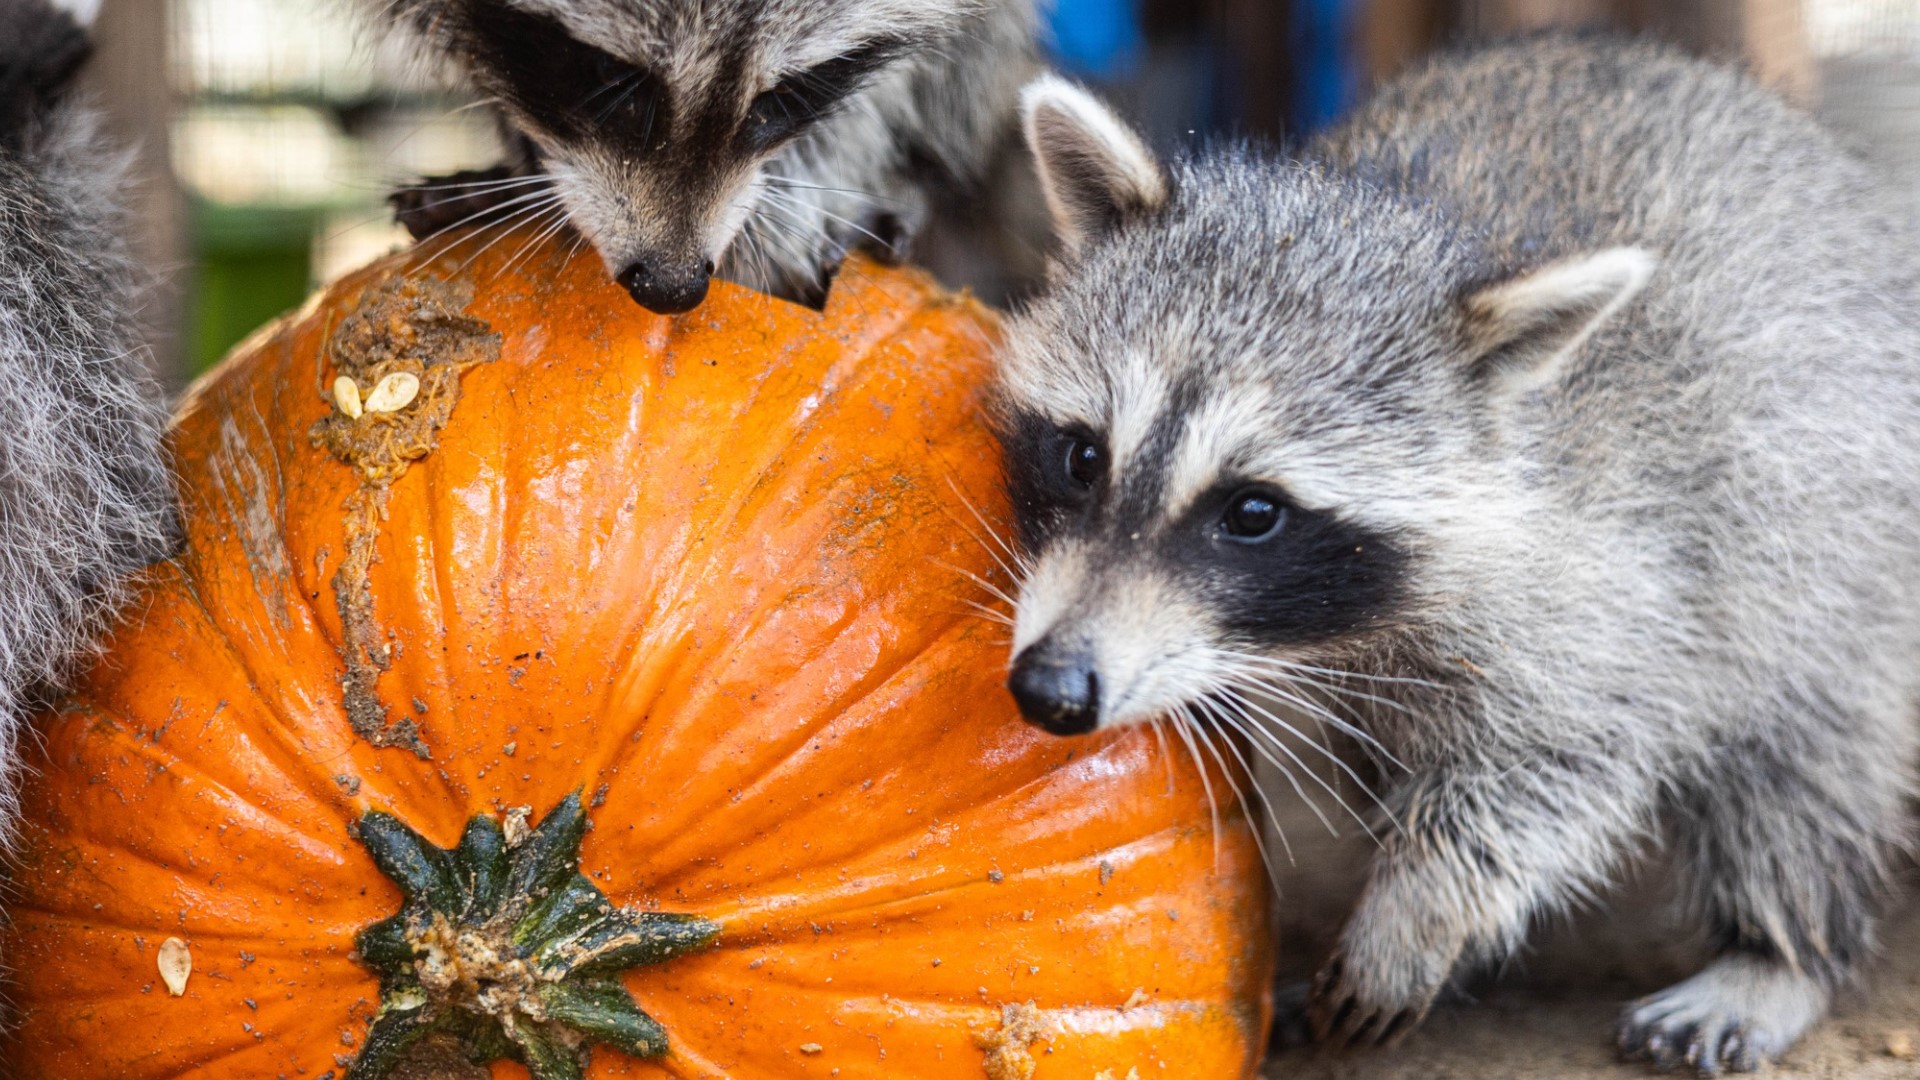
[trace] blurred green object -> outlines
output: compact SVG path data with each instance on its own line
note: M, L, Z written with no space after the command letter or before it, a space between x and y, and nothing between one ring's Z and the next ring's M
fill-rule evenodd
M197 375L221 359L229 349L270 319L300 304L311 288L312 251L321 216L316 208L252 205L223 205L197 199L192 208L193 275L188 358L192 375Z

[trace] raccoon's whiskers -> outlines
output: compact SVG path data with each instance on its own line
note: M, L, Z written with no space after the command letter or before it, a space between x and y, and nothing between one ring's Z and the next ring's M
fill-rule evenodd
M461 263L456 272L463 272L489 250L524 227L546 219L548 215L557 212L565 212L558 205L560 197L556 194L549 197L549 201L534 204L517 211L511 216L495 223L489 223L473 230L464 236L451 241L442 251L449 251L470 238L497 230L497 235L482 245Z
M816 224L804 221L789 212L789 208L769 201L765 197L774 194L763 189L760 194L764 197L756 201L754 209L756 217L771 226L780 226L769 230L767 238L780 241L789 253L797 251L792 245L799 244L798 252L803 255L808 251L807 244L810 239L816 241L826 239L825 230Z
M1183 705L1171 715L1175 721L1175 732L1186 745L1200 779L1209 809L1215 868L1219 866L1219 850L1220 818L1217 800L1207 773L1207 766L1197 746L1194 730L1198 725L1189 706Z
M775 282L771 273L765 274L763 288L792 287L801 283L794 281L796 272L793 268L810 262L812 254L816 249L802 232L803 226L775 206L756 198L743 233L753 233L763 256L769 258L779 272L779 281ZM815 229L815 242L820 238ZM772 258L777 255L785 258Z
M1275 834L1280 840L1289 865L1295 865L1290 844L1279 827L1270 798L1258 782L1248 760L1233 737L1223 725L1224 717L1203 703L1195 711L1197 719L1212 722L1215 738L1208 741L1208 748L1247 815L1250 830L1265 869L1277 891L1280 883L1277 876L1277 868L1271 857L1257 820L1253 820L1253 809L1232 770L1221 755L1217 744L1224 743L1243 773L1267 820L1275 822Z
M1301 785L1293 769L1278 759L1268 745L1272 740L1271 734L1262 730L1249 719L1235 717L1203 702L1202 707L1211 709L1217 721L1225 722L1243 735L1261 757L1282 773L1296 794L1328 831L1330 835L1339 836L1338 829ZM1283 745L1276 744L1281 751L1286 753L1300 769L1313 776L1313 771ZM1232 703L1222 702L1230 707Z
M989 593L992 597L1012 606L1018 605L1012 596L995 584L971 571L936 558L932 560L935 564L959 574L968 579Z
M879 244L886 245L885 240L860 224L834 213L823 206L802 202L784 194L777 190L769 189L762 192L763 197L778 200L778 205L795 210L810 209L828 219L852 229Z
M391 223L393 216L389 210L378 214L349 222L327 234L325 239L332 241L354 230L377 224ZM550 178L543 176L512 178L502 181L483 181L472 184L460 184L434 185L434 189L460 187L485 186L490 190L494 184L503 189L534 183L550 183ZM442 233L471 221L482 214L499 209L499 204L436 230L420 242L436 238ZM423 208L435 207L456 201L465 195L456 195L447 198L431 200L421 204ZM382 190L391 190L399 184L380 185Z
M495 227L511 225L526 215L540 211L559 201L561 197L556 191L538 190L519 195L500 204L477 211L438 229L420 241L419 247L440 240L459 230L464 226L509 207L517 207L513 211L497 221L463 233L443 247L439 253L443 253L464 240L480 235Z
M550 210L546 213L554 216L554 220L514 252L494 274L490 280L496 280L511 269L533 250L567 226L569 218L564 208L560 208L556 211Z
M1005 613L993 607L971 600L965 600L966 604L981 616L995 623L1011 628L1015 625L1014 619Z
M1283 738L1264 724L1278 723L1305 744L1318 751L1351 776L1361 792L1378 804L1380 800L1344 762L1293 726L1278 719L1257 705L1228 690L1216 700L1239 717L1234 725L1273 766L1286 776L1286 781L1332 836L1340 836L1340 832L1317 803L1300 784L1300 777L1272 753L1278 749L1329 796L1376 845L1380 842L1371 825L1330 783L1288 746ZM1228 719L1233 719L1229 713L1220 713Z
M1160 716L1154 716L1148 721L1155 736L1165 768L1165 793L1171 795L1175 789L1175 781L1171 750L1167 741L1164 728L1164 719Z
M946 476L946 483L956 498L986 534L986 540L982 538L963 522L956 522L971 537L985 548L1003 573L1011 580L1019 581L1031 567L1028 561L1017 552L1010 543L963 493L951 477Z
M771 284L770 264L759 232L751 227L742 230L734 248L738 250L737 260L744 263L752 284L763 290ZM730 248L729 255L730 262L736 258Z
M1227 687L1219 696L1236 710L1273 746L1279 749L1297 764L1350 815L1377 844L1379 838L1363 816L1353 809L1327 780L1299 759L1273 729L1278 728L1297 738L1323 756L1350 779L1367 798L1377 806L1397 832L1401 827L1389 807L1360 776L1354 768L1329 748L1317 742L1270 710L1232 687Z
M522 228L545 220L552 214L564 211L557 194L546 199L532 203L517 210L511 215L496 222L486 223L467 234L474 237L497 229L497 234L468 257L459 268L463 271L489 249ZM448 244L448 249L464 241L463 237Z
M552 184L552 177L545 174L531 174L523 176L513 176L471 181L452 182L448 181L434 181L422 184L407 177L383 186L422 186L434 191L459 191L467 193L487 192L538 184ZM430 202L422 205L439 205L439 202Z
M1377 754L1405 772L1408 767L1357 723L1358 716L1351 720L1334 713L1329 706L1341 705L1339 701L1319 702L1305 695L1315 690L1328 694L1344 693L1394 708L1403 713L1408 712L1403 705L1377 696L1348 691L1287 670L1275 664L1263 664L1268 658L1224 650L1214 649L1210 655L1226 669L1225 679L1230 683L1278 698L1328 724L1365 747L1370 755Z
M1447 689L1444 684L1409 676L1388 676L1315 666L1259 654L1233 653L1231 655L1252 663L1285 668L1292 671L1381 684L1404 685L1436 690Z
M762 177L769 185L783 189L814 191L825 193L843 195L876 204L905 205L900 200L856 189L835 187L801 182L782 176L768 174Z

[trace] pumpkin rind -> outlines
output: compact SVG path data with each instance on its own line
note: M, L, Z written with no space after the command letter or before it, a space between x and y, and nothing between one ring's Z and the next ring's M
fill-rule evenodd
M43 722L27 788L13 919L1 940L18 1015L5 1055L19 1077L343 1077L381 1001L378 979L355 958L355 936L401 909L404 898L352 834L368 812L390 814L437 848L455 848L471 820L585 793L595 827L582 841L580 872L619 906L694 915L720 928L711 946L619 976L635 1003L668 1032L668 1053L652 1060L596 1050L588 1077L979 1077L1008 1017L1031 1002L1048 1039L1002 1055L1038 1077L1250 1075L1263 1043L1268 970L1264 878L1240 809L1226 804L1217 836L1194 761L1165 759L1150 733L1058 741L1020 723L1003 691L1004 636L969 608L983 580L1005 583L976 517L1004 522L994 452L977 413L995 327L989 313L906 272L852 264L821 315L727 286L678 321L643 315L591 265L552 249L391 260L348 279L245 345L183 404L175 435L189 540L183 557L146 575L142 601L74 694ZM311 433L337 415L338 329L400 272L474 293L464 312L498 337L498 354L463 362L445 420L380 488ZM362 737L348 714L356 681L419 740ZM188 942L195 970L181 998L159 985L155 952L168 936ZM439 402L431 373L399 417Z

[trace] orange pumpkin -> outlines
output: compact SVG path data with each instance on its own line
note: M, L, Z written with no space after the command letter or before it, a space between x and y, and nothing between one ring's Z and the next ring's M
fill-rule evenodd
M1 941L19 1017L4 1049L15 1076L34 1078L621 1077L1235 1077L1254 1070L1266 1020L1265 890L1250 832L1222 782L1142 734L1060 741L1019 723L1003 689L1005 632L972 608L1001 576L984 530L1005 528L995 452L980 423L978 396L996 331L991 314L909 272L850 266L821 314L722 286L697 313L674 321L641 313L588 261L551 247L464 262L455 250L386 261L341 283L242 347L184 403L175 431L189 542L178 562L155 568L109 650L42 726L26 791L13 917Z

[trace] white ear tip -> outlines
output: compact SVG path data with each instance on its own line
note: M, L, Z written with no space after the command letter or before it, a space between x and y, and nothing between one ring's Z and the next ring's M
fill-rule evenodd
M91 26L99 12L103 0L50 0L51 6L66 13L82 26Z
M1090 110L1098 111L1103 108L1093 94L1071 81L1054 73L1047 73L1029 82L1023 89L1020 96L1021 114L1030 122L1035 115L1044 110L1083 115Z
M1640 247L1620 247L1609 250L1595 257L1596 269L1619 279L1627 289L1635 291L1642 287L1658 266L1658 258L1652 252Z

